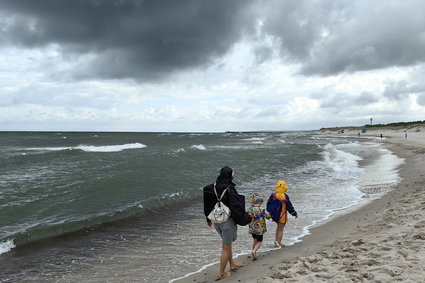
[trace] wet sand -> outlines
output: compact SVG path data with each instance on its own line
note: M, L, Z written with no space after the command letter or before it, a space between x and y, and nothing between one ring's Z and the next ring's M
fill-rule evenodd
M277 250L259 253L259 259L253 262L249 255L239 256L236 260L243 265L228 278L219 281L222 282L291 282L323 282L372 281L377 282L400 281L421 282L425 276L425 251L422 247L425 243L425 130L417 131L394 131L386 130L383 134L383 141L392 152L406 160L400 167L400 174L402 181L389 193L347 214L340 215L310 230L310 235L305 236L299 243ZM215 264L198 273L182 279L176 282L214 282L218 273L218 265ZM382 132L367 132L367 135L379 137ZM357 131L353 131L342 135L357 135ZM338 134L327 132L326 134Z

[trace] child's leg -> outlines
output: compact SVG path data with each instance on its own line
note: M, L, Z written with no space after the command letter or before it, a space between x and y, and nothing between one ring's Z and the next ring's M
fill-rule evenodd
M252 249L252 251L255 247L258 241L258 240L254 238L253 240Z
M274 241L277 245L278 242L279 230L279 223L276 223L277 227L276 225L275 233L275 237Z
M256 245L258 241L257 239L254 239L253 242L251 253L254 258L254 250Z
M257 241L257 242L253 250L254 253L256 254L258 250L262 245L262 241Z
M253 258L253 260L256 260L257 258L257 252L259 248L260 248L262 244L263 236L261 235L257 235L257 242L252 252Z
M281 246L281 242L283 235L283 228L285 224L283 223L275 223L277 224L275 232L275 238L274 242L276 245Z
M253 239L252 252L251 250L252 259L255 260L256 260L256 257L255 248L258 242L257 236L253 234L252 235Z
M277 239L277 244L281 246L283 246L282 242L283 234L283 230L285 226L285 223L278 223L278 227L277 228L278 232Z

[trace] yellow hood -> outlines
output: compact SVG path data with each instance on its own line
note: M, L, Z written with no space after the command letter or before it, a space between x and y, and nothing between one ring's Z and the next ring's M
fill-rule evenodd
M287 190L288 189L286 184L285 181L278 181L276 184L275 188L276 192L276 198L280 200L286 200L286 198L285 194Z

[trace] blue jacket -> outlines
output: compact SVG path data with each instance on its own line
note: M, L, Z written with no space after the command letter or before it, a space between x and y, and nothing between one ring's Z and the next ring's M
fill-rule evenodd
M294 208L290 200L288 195L285 192L286 200L287 201L283 201L286 203L286 208L288 213L289 212L293 217L297 216L297 213ZM269 207L272 202L273 202L274 198L274 194L271 194L267 202L267 210L269 210ZM280 215L282 207L281 205L280 207L279 211L279 215Z

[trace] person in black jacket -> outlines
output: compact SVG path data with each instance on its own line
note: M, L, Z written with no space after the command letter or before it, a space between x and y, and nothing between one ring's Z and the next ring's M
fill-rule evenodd
M219 234L222 239L222 249L220 261L220 268L219 279L227 277L231 274L225 271L228 262L229 263L231 272L241 266L233 260L232 249L232 242L236 240L237 236L237 226L231 215L227 221L223 223L212 223L208 216L217 202L217 197L214 191L214 183L204 187L203 192L204 212L208 226L213 226ZM221 196L222 192L227 188L227 190L222 199L222 203L229 207L230 207L229 198L229 194L237 194L234 183L232 182L234 175L233 171L230 167L226 166L221 169L220 174L217 178L215 185L218 196Z

